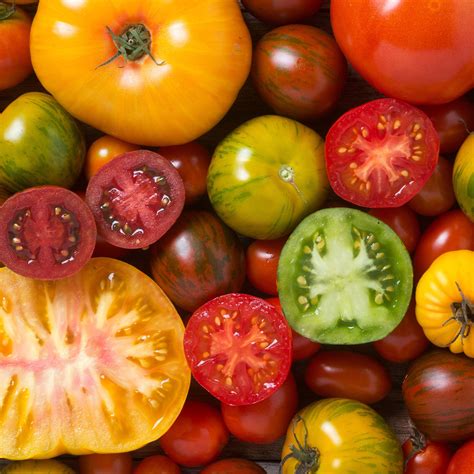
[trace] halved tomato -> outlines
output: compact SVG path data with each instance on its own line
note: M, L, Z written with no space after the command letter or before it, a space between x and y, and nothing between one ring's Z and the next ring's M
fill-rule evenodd
M44 282L22 277L5 268L0 270L0 418L0 457L9 459L48 458L64 452L75 454L124 452L134 450L160 437L176 419L184 403L189 388L190 376L182 348L183 324L174 307L156 283L131 265L112 259L93 258L77 275L53 282Z
M215 397L227 405L249 405L266 399L280 387L286 379L291 365L291 330L282 314L271 304L259 298L250 295L233 293L217 297L197 309L190 318L186 327L184 339L184 350L194 378Z
M419 192L434 171L438 158L440 142L437 132L426 114L414 107L398 100L385 98L372 101L351 110L342 115L329 131L326 138L326 162L329 180L334 191L342 198L354 204L364 207L397 207L403 205Z

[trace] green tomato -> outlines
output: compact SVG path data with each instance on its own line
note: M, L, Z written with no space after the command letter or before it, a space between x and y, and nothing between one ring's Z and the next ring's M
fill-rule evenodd
M290 236L281 253L278 269L278 287L280 300L284 314L295 331L314 341L326 344L353 344L366 343L383 338L399 324L406 312L411 298L413 279L411 259L401 240L391 228L374 217L354 209L334 208L319 211L307 217Z
M457 201L462 210L471 221L474 222L474 132L471 132L462 145L457 154L454 165L453 172L453 186Z
M231 228L243 235L257 239L275 239L289 234L303 218L321 207L327 195L329 187L325 166L323 139L311 129L293 120L277 116L261 116L245 123L227 136L219 145L215 151L210 165L207 184L210 201L220 218Z

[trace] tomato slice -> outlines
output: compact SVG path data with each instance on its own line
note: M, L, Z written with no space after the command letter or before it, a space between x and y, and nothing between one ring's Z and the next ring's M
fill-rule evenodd
M170 229L181 213L184 206L185 192L183 182L178 172L171 163L160 155L151 151L140 150L124 153L103 166L90 180L86 192L86 200L93 211L99 233L111 244L124 248L144 248L155 242Z
M123 262L106 258L93 259L79 272L69 278L48 282L24 278L5 268L0 270L0 456L9 459L46 458L65 452L73 454L111 453L131 451L159 438L176 419L183 405L189 388L190 376L182 347L184 327L175 309L156 283L134 267Z
M90 258L94 250L97 233L93 215L83 200L74 193L64 188L53 186L31 188L14 195L6 201L0 209L0 260L8 267L21 275L38 279L51 280L67 277L80 270Z
M213 299L196 310L189 320L185 330L184 343L185 354L195 379L216 398L229 405L249 405L267 398L279 388L285 381L291 365L291 331L283 315L272 305L259 298L244 294L228 294Z
M326 162L328 175L332 188L342 198L354 204L364 207L397 207L403 205L419 192L434 171L438 158L440 141L434 126L425 113L410 105L395 99L378 99L355 108L342 115L328 132L326 139Z

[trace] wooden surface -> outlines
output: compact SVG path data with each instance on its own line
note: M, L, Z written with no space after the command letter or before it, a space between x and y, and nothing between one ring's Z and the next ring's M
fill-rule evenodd
M212 149L230 131L248 119L271 112L269 108L264 105L248 81L231 110L221 123L202 138L202 142ZM405 440L408 432L408 421L401 395L401 382L406 370L406 365L387 365L392 375L393 389L389 396L382 402L373 406L388 421L400 440ZM335 111L323 120L309 125L324 136L328 128L343 111L372 99L381 96L351 70L343 95ZM242 457L258 461L264 466L268 473L277 473L283 439L268 445L257 445L240 442L236 439L232 439L222 453L222 457ZM27 91L44 90L33 75L16 88L0 92L0 110L4 109L12 100ZM316 396L306 388L302 376L305 363L296 363L293 369L298 383L301 407L315 400ZM329 5L327 1L316 16L307 22L330 32ZM251 15L244 12L245 19L251 31L254 41L261 37L270 28L254 19ZM134 457L138 459L160 452L158 441L134 453ZM191 392L191 398L217 403L193 382ZM84 126L89 143L100 134L88 126ZM65 456L64 460L71 466L75 466L74 458ZM370 353L372 348L360 346L356 350ZM34 15L34 7L26 7ZM198 472L196 469L182 472Z

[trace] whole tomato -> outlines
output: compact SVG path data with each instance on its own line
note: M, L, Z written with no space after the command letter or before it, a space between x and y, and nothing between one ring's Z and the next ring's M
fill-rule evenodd
M157 455L149 457L142 460L133 471L133 474L180 474L181 471L177 464L167 457L162 455Z
M402 446L405 459L405 469L404 474L445 474L451 457L451 452L447 444L430 440L426 440L426 438L417 432L404 442ZM455 473L461 474L461 471Z
M456 452L452 458L450 463L446 474L472 474L474 471L474 439L471 440L462 445Z
M217 461L201 470L199 474L265 474L265 470L257 464L251 461L244 459L232 458Z
M124 453L122 454L94 454L82 456L79 459L79 464L80 474L132 474L132 456L128 453Z
M257 18L262 21L270 24L279 25L297 23L315 14L319 9L323 0L242 0L242 4Z

